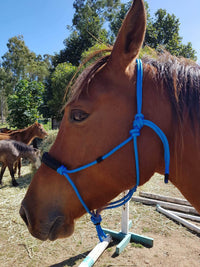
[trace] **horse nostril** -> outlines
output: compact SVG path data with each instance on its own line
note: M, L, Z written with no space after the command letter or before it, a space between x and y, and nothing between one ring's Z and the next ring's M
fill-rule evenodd
M29 225L25 210L23 206L22 205L19 212L21 217L24 221L27 226Z

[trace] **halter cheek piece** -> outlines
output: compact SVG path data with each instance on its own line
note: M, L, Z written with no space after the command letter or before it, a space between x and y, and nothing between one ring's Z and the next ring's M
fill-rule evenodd
M130 200L133 194L137 189L140 182L139 162L137 144L137 137L140 136L140 131L143 126L147 126L154 130L161 140L163 144L164 149L165 171L165 183L168 183L169 174L170 154L168 141L165 135L161 129L156 125L152 122L144 119L144 115L141 113L142 109L142 92L143 70L142 61L139 59L136 60L137 66L137 113L133 122L133 129L130 130L130 137L103 156L99 157L94 161L90 163L75 169L69 170L59 162L53 158L46 152L43 154L42 161L44 164L56 171L61 175L65 176L75 192L81 203L85 209L91 216L91 220L96 227L97 233L101 243L106 236L102 229L100 225L101 217L98 211L91 211L87 206L83 200L76 186L69 176L69 174L75 173L83 170L101 162L116 152L128 143L133 140L136 170L136 185L130 190L126 196L119 200L110 203L105 206L104 209L109 209L118 207L124 204Z

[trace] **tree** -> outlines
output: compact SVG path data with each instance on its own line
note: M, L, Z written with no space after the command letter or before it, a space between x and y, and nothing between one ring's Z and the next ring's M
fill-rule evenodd
M26 80L20 80L17 84L15 88L15 93L11 95L8 96L8 104L9 114L7 118L9 125L13 127L22 128L26 127L31 124L35 122L39 117L38 110L39 107L42 103L42 97L44 90L44 85L40 82L34 81L30 82Z
M99 42L104 43L109 43L109 38L107 30L103 28L105 21L113 16L113 10L117 10L119 6L120 0L105 0L101 1L97 0L75 0L73 5L75 9L74 17L72 22L73 24L71 28L72 32L69 37L64 40L65 48L60 53L55 56L54 61L55 66L60 63L65 62L69 62L74 65L78 66L80 62L81 56L83 52L94 45Z
M39 91L44 87L40 82L45 82L50 74L51 65L51 55L46 55L42 56L30 51L28 47L26 46L22 36L16 36L9 39L7 44L8 50L2 58L2 63L0 67L0 77L1 109L1 114L2 118L7 110L7 106L12 109L8 118L11 125L17 127L23 123L19 123L17 109L15 114L15 109L14 105L16 100L16 105L20 107L19 113L23 114L24 126L31 121L32 121L31 117L36 118L37 115L36 108L34 112L34 107L30 107L29 96L28 87L32 95L32 87L40 87L38 90L38 94L40 95ZM20 87L24 87L23 92L27 94L26 97L22 95L22 99L18 96ZM25 103L26 99L28 101L27 108L28 112L25 116ZM14 94L13 99L10 95L8 100L10 105L7 104L7 95ZM33 96L32 102L34 106L34 98ZM25 83L30 83L28 85Z
M16 36L9 39L7 44L8 50L9 51L5 53L2 58L3 60L2 65L6 71L7 72L11 72L16 85L19 80L24 79L26 79L32 81L34 80L39 81L44 81L44 80L49 74L50 61L46 59L48 58L48 56L44 60L39 54L37 57L35 53L30 51L28 47L26 46L22 35L18 36Z
M180 47L181 55L182 56L186 58L190 58L196 60L197 60L196 53L196 52L192 47L192 43L190 42L188 42L187 45L183 45L183 43Z
M155 13L155 17L153 19L150 15L149 7L147 2L145 0L145 5L147 12L147 26L145 39L144 44L149 46L155 49L164 49L168 50L172 54L177 56L181 56L189 58L196 60L196 53L192 46L190 42L186 45L182 44L182 37L179 36L180 23L174 14L170 15L166 10L160 9ZM123 20L132 2L133 1L129 1L129 2L125 4L121 4L121 8L119 12L114 16L112 18L110 22L110 28L113 41L114 40L121 26Z
M149 45L151 47L156 49L160 47L162 47L167 50L172 54L178 56L182 56L196 60L196 53L194 49L192 47L191 42L186 45L182 44L182 37L179 36L180 23L179 21L174 14L170 15L167 11L163 9L159 9L155 14L155 18L154 19L150 19L147 28L145 39L145 44Z
M46 103L46 105L42 107L43 113L48 117L53 117L59 120L61 119L63 115L61 111L62 107L62 102L64 104L65 99L64 98L67 86L70 81L75 73L77 68L71 64L64 62L66 63L62 63L58 64L51 76L49 83L49 84L46 89L44 99L44 103Z
M0 67L0 106L1 120L4 121L5 117L7 114L7 95L12 91L13 83L12 74L10 72L6 72L4 68L2 67Z

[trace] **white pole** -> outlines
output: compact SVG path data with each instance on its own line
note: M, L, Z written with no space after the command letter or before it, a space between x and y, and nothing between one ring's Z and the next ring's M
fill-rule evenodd
M198 216L187 214L180 212L172 211L172 213L182 218L188 219L193 221L200 222L200 216Z
M186 213L190 213L198 215L200 214L195 210L195 208L189 206L185 206L178 204L171 203L157 200L145 198L141 197L133 196L131 200L133 201L140 202L145 204L154 205L159 205L163 207L164 208L170 209L178 211L182 211Z
M162 208L158 205L157 206L157 210L167 216L179 222L191 230L195 231L196 233L200 233L200 228L195 225L194 224L190 223L184 219L183 219L178 216L174 214L173 213L173 212L166 210Z
M90 267L94 265L94 264L97 260L107 247L111 241L111 238L109 234L107 237L108 238L105 238L103 242L98 243L94 248L87 256L79 266L80 267Z
M125 203L122 207L122 212L121 227L121 232L125 234L128 234L129 230L129 201ZM128 191L124 191L124 194L123 192L124 196L130 191L126 190Z

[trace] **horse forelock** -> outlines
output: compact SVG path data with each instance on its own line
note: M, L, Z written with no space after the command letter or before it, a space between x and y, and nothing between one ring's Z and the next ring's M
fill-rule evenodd
M153 67L157 70L154 78L157 82L162 81L168 92L169 97L172 104L172 107L175 112L176 117L179 122L182 122L184 118L184 113L186 110L189 115L192 125L194 124L194 120L197 119L200 123L200 66L191 60L183 58L178 58L166 52L165 52L156 58L144 57L143 62Z
M82 64L81 64L76 73L72 79L69 84L70 84L73 82L74 82L73 86L70 88L70 92L68 100L66 104L66 105L70 104L78 99L82 93L83 92L88 92L88 87L90 83L90 82L95 75L98 70L104 65L106 64L110 56L111 55L102 56L98 59L91 65L83 70L81 74L79 74L79 75L75 82L74 83L75 77L79 72L81 68L82 68L84 64L88 63L89 60L93 60L97 55L97 53L95 53L91 56L90 56L88 60L87 60ZM111 51L109 50L102 50L97 52L100 54L106 51ZM68 88L65 95L65 97L68 93L69 88Z

